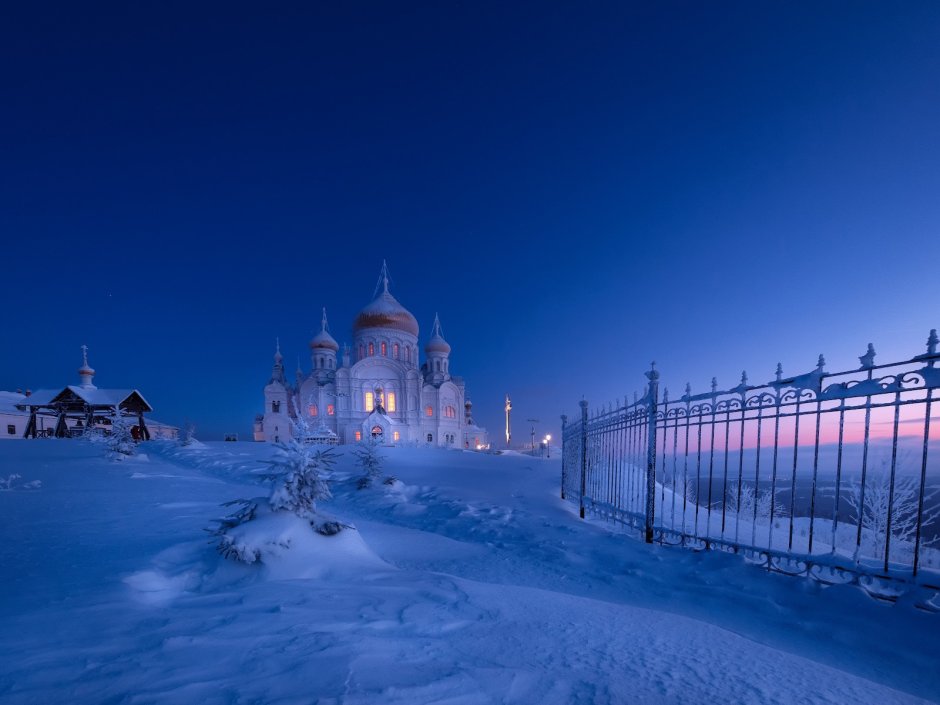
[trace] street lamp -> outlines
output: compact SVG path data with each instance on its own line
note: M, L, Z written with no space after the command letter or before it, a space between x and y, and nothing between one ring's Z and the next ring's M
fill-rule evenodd
M548 434L545 437L545 441L547 452L547 457L550 458L550 444L551 436L552 435Z

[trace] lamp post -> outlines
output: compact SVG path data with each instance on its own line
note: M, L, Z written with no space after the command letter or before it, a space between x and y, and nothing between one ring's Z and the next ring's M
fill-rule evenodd
M550 458L550 447L551 435L547 434L545 437L546 448L547 452L547 457Z

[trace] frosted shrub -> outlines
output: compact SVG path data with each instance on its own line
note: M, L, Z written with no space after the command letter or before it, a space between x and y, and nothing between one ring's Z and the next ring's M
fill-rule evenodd
M111 430L110 434L106 438L106 445L108 456L115 460L122 460L128 456L132 456L136 454L136 444L131 433L132 423L122 411L118 410L112 417Z
M13 473L4 478L0 477L0 491L26 490L39 489L41 486L41 481L37 480L26 482L19 482L22 478L20 474Z
M325 450L315 449L303 441L292 440L276 444L278 450L274 459L269 462L274 471L266 476L276 483L269 500L272 511L289 511L303 518L312 518L316 514L316 501L328 499L333 496L323 475L331 470L337 458L331 449Z
M195 427L192 423L187 421L180 433L178 439L178 445L182 447L187 447L193 444L195 440Z

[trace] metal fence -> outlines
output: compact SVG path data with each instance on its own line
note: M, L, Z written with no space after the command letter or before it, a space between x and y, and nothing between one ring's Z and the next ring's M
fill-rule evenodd
M822 355L814 371L787 378L778 364L774 381L751 387L745 373L735 388L720 390L714 378L708 392L693 394L689 384L680 398L670 398L667 388L660 393L659 373L653 364L643 396L589 412L588 402L580 401L581 417L571 422L563 415L562 497L579 502L581 518L586 511L640 530L646 541L736 552L775 571L806 575L831 583L858 583L877 596L891 599L912 583L927 589L928 599L940 600L940 420L940 373L937 332L932 330L924 353L902 362L876 365L873 346L860 359L860 369L829 374Z

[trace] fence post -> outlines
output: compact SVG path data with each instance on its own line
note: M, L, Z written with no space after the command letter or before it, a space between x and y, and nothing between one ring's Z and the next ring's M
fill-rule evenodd
M658 385L659 373L655 368L655 362L652 362L650 371L645 373L649 381L648 397L649 401L647 465L647 485L645 521L645 539L647 543L653 543L653 534L655 503L655 476L657 439L656 434L656 421L658 401Z
M561 415L562 425L562 449L561 453L562 457L561 486L561 498L565 500L566 470L566 464L567 460L566 449L566 435L567 415Z
M585 513L584 498L586 487L587 453L587 436L588 414L588 403L585 399L579 402L581 409L581 457L580 480L580 518L584 519Z

